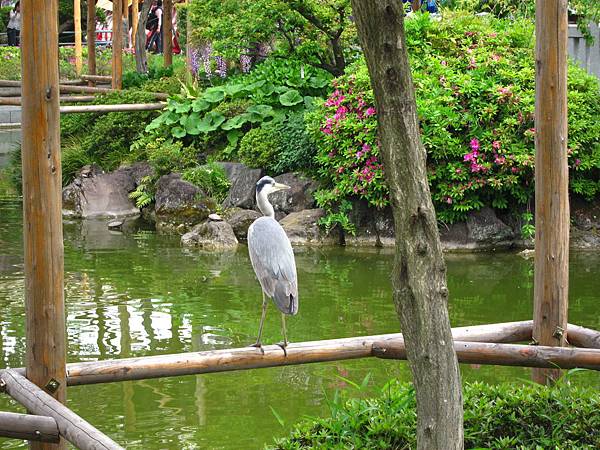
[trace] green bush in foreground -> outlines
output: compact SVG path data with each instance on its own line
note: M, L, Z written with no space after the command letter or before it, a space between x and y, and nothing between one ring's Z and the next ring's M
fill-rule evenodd
M504 385L491 386L481 383L475 383L464 386L465 448L487 448L502 449L507 448L530 449L546 448L561 449L585 449L600 448L600 394L592 389L578 388L563 384L556 387ZM301 423L293 430L290 437L278 440L272 448L279 449L321 448L358 449L415 449L416 405L413 387L409 384L393 381L384 387L380 397L371 399L353 399L342 405L334 404L332 408L332 417L312 419Z

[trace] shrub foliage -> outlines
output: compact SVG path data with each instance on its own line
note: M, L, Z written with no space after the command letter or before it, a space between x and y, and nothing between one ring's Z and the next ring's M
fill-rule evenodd
M481 383L474 383L464 386L464 424L465 448L512 448L525 449L556 448L565 449L569 448L586 449L600 448L600 416L597 412L600 405L600 395L593 389L575 388L563 383L556 387L503 385L492 386ZM339 402L331 405L332 417L306 420L295 427L289 438L278 440L272 449L292 449L315 448L405 449L416 448L416 401L412 385L392 381L383 388L381 397L363 400L355 398L343 404Z
M440 221L451 222L464 219L469 211L488 205L499 208L528 201L533 194L535 77L533 25L527 21L509 21L490 17L451 14L436 22L427 15L417 15L406 23L407 42L415 87L422 138L428 157L428 173L432 194ZM361 60L348 70L346 75L333 81L335 90L310 118L309 127L318 145L319 172L328 187L318 195L321 205L327 207L352 197L362 197L375 207L387 204L387 194L377 149L376 118L367 69ZM572 191L590 200L600 192L600 92L597 80L574 65L569 66L569 134L568 149Z

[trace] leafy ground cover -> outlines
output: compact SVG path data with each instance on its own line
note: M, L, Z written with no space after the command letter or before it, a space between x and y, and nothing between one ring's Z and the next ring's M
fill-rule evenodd
M464 386L464 419L465 449L498 449L505 448L528 449L552 448L561 449L594 449L600 447L600 416L597 412L600 405L600 394L592 389L576 388L562 382L556 387L508 384L493 386L482 383L472 383ZM382 390L379 397L367 399L352 399L345 402L335 398L330 404L331 416L326 418L309 418L295 426L289 437L277 441L271 448L278 449L326 448L345 449L405 449L416 448L416 402L412 385L391 380Z

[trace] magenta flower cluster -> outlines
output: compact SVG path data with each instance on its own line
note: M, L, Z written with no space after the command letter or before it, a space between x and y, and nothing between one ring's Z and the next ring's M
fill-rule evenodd
M322 153L318 157L324 175L332 180L335 187L334 191L338 197L351 196L358 196L365 199L374 206L381 207L388 203L387 190L383 181L383 165L379 158L379 149L376 136L376 110L370 97L365 97L365 91L355 87L353 77L349 76L334 81L335 89L323 104L324 116L319 126Z

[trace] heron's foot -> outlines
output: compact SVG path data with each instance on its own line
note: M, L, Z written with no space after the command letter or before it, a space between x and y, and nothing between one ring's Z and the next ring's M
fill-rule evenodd
M286 356L287 358L287 352L286 348L288 344L287 342L280 342L276 344L278 346L283 350L285 358Z
M265 353L261 342L257 342L249 346L251 347L258 348L264 356L264 352Z

